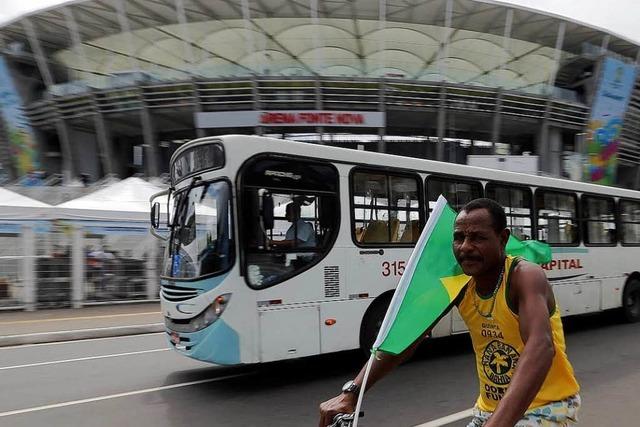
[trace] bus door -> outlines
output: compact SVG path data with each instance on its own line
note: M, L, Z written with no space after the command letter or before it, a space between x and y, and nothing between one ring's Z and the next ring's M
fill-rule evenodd
M256 326L259 330L258 349L261 361L307 356L320 353L320 303L328 298L337 298L341 296L340 270L344 268L331 252L339 226L338 171L329 163L311 161L285 156L265 155L250 159L241 171L239 218L241 226L242 256L242 271L246 284L255 291L255 301L257 309Z

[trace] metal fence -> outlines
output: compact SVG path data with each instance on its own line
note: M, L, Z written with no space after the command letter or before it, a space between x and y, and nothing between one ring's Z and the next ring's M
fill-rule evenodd
M86 258L84 277L85 301L92 302L139 299L153 299L158 295L148 295L147 285L155 267L154 259L157 257L154 244L156 240L147 236L120 234L116 235L94 234L87 234L84 239Z
M0 236L0 307L20 307L24 298L22 274L23 241L20 234L10 233L2 233Z
M160 242L149 234L144 228L131 229L123 228L115 229L54 223L44 231L42 227L22 226L20 233L0 233L0 309L33 309L56 307L81 307L87 305L148 301L159 299L159 281L162 251Z
M61 227L54 226L48 233L37 230L33 233L33 243L25 246L34 248L34 254L25 254L25 262L32 261L34 270L33 278L35 283L35 305L40 308L63 306L71 306L72 276L72 243L68 232ZM25 238L29 238L30 230L24 230Z

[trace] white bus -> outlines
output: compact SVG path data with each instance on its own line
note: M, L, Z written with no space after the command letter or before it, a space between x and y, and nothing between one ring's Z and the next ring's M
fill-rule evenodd
M252 136L225 136L199 139L185 144L172 156L170 168L172 187L162 206L152 199L152 222L157 228L162 213L167 212L169 229L161 283L161 300L169 344L182 354L200 360L229 365L274 361L359 348L370 348L414 244L437 197L442 193L456 210L473 198L487 196L504 205L511 231L523 239L536 238L551 244L554 260L544 266L564 316L620 308L630 322L640 320L640 192L550 178L417 159ZM433 330L434 337L464 332L466 327L454 308Z

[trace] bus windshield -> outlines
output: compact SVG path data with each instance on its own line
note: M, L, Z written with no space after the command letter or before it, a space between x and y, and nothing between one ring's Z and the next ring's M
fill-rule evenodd
M171 238L167 247L164 265L164 276L179 279L190 279L223 272L229 269L232 265L234 256L233 233L231 225L231 215L230 184L226 181L204 182L192 187L177 195L174 203L175 209Z

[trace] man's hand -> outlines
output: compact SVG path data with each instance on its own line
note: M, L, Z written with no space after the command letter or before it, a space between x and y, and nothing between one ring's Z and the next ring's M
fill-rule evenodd
M335 415L342 413L346 414L353 413L355 410L358 395L354 393L341 393L341 394L331 399L324 402L320 405L320 418L319 427L325 427L331 424Z

